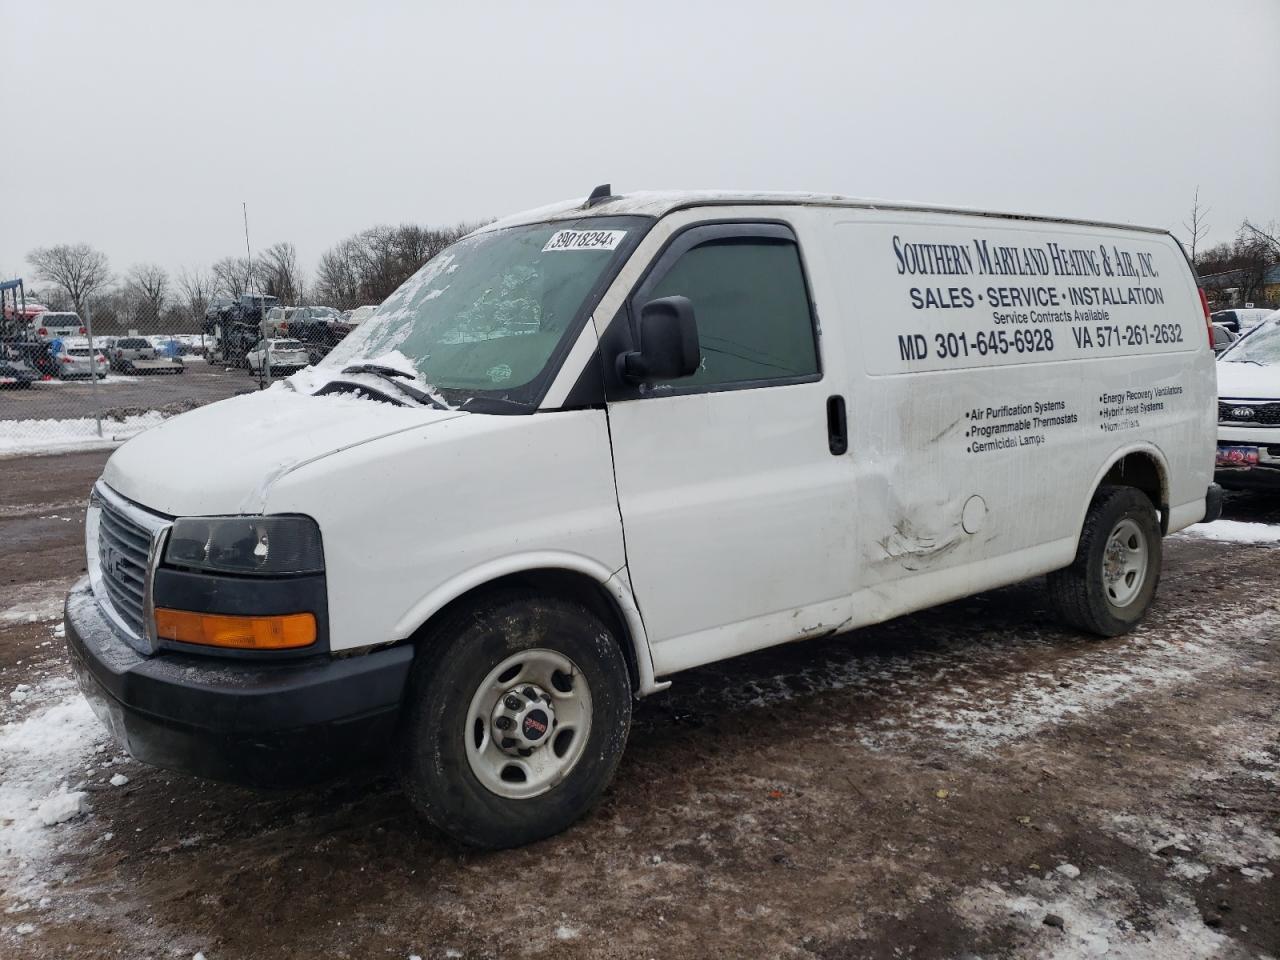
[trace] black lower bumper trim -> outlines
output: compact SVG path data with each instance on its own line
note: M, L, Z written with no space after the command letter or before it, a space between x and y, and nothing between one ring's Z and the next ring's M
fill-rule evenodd
M289 786L326 779L385 756L391 744L414 650L409 645L342 659L319 657L314 660L254 664L244 660L212 661L210 657L166 652L147 657L129 647L105 618L84 579L69 592L65 610L67 646L79 686L101 720L133 757L145 762L214 779L256 786Z
M1215 479L1224 489L1244 491L1280 491L1280 468L1268 466L1266 467L1255 467L1247 470L1231 469L1218 470L1215 474Z

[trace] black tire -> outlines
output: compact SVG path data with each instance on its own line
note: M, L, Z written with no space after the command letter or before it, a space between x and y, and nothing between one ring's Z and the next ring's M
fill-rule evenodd
M453 612L421 643L410 678L400 744L401 776L407 796L417 811L444 833L466 845L498 850L533 842L564 831L596 804L617 769L628 735L631 713L631 690L625 658L610 630L582 604L521 591L494 594L483 603ZM513 654L541 648L569 658L578 667L590 693L591 719L584 749L562 779L537 796L514 800L491 791L476 775L467 756L468 715L473 697L492 670Z
M1070 625L1106 637L1113 637L1129 631L1143 619L1155 595L1161 573L1162 541L1157 512L1150 499L1138 489L1125 486L1103 486L1096 494L1086 515L1075 559L1071 565L1048 575L1048 596L1058 615ZM1108 545L1112 534L1124 521L1131 521L1133 530L1145 540L1147 561L1135 594L1125 604L1117 605L1109 591L1104 572Z

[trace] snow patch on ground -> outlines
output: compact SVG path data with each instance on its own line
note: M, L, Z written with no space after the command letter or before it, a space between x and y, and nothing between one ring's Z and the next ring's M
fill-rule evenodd
M1280 860L1280 832L1258 801L1270 793L1269 781L1262 784L1248 782L1259 772L1255 768L1275 761L1269 749L1268 729L1243 716L1205 730L1205 734L1223 746L1211 754L1208 768L1196 767L1165 797L1150 797L1138 810L1096 810L1092 818L1104 832L1147 854L1153 862L1163 862L1167 877L1194 884L1221 880L1224 872L1235 872L1254 884L1272 876L1269 866Z
M67 827L58 825L82 815L87 811L86 795L78 789L86 765L106 733L71 680L60 676L35 685L23 706L29 708L22 717L0 725L0 873L7 895L31 897L52 878L47 860L66 836Z
M1263 864L1280 859L1280 836L1260 823L1257 818L1226 811L1202 812L1193 823L1180 822L1161 815L1112 814L1110 831L1135 848L1148 850L1154 858L1160 850L1185 854L1187 858L1177 857L1168 872L1181 878L1199 880L1208 874L1207 865L1236 870L1246 877L1261 879L1257 875L1266 870Z
M65 380L60 379L38 380L32 384L32 388L37 391L49 388L70 385L84 385L89 382L87 377ZM98 383L99 387L136 383L140 381L140 377L111 373L107 377L99 379Z
M1199 538L1223 542L1250 544L1269 544L1280 543L1280 525L1228 520L1218 520L1210 523L1193 525L1175 535L1176 537Z
M0 624L37 622L61 619L65 595L74 581L69 579L36 581L0 589Z
M156 410L119 420L103 419L102 424L102 436L98 434L97 422L92 418L61 419L4 420L0 422L0 457L9 456L110 448L162 422L166 416Z
M815 691L854 689L866 696L893 702L900 709L879 711L873 727L846 730L874 751L906 746L924 739L943 742L953 749L982 756L1053 726L1068 724L1130 698L1195 680L1206 673L1221 672L1242 656L1240 641L1268 644L1267 631L1280 625L1280 612L1269 610L1251 614L1244 606L1222 610L1219 619L1185 625L1178 641L1149 638L1141 630L1115 642L1095 643L1096 651L1066 660L1061 674L1046 670L1008 675L1008 661L1028 648L1050 643L1031 632L980 646L968 644L961 649L945 643L934 652L914 651L906 656L881 656L817 663L793 673L750 681L741 688L751 706L767 706ZM956 681L941 687L937 681L950 675Z
M1104 873L1072 883L1059 878L1050 880L1030 879L1016 882L1017 891L993 882L967 888L950 904L962 921L979 935L995 933L1000 927L1012 928L1023 942L1016 956L1065 959L1104 957L1119 960L1211 960L1225 960L1245 955L1231 940L1205 926L1194 902L1174 890L1165 905L1148 911L1134 889L1126 880ZM1044 923L1049 915L1061 918L1061 929Z

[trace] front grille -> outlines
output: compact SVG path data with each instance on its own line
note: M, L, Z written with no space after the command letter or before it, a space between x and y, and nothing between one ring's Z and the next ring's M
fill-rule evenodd
M108 600L122 621L140 638L143 634L144 585L147 573L151 538L149 532L103 499L100 503L98 554L103 586Z
M1280 425L1280 402L1266 402L1219 400L1218 405L1218 419L1220 423L1272 426ZM1238 408L1247 408L1253 412L1250 416L1243 416L1234 412Z

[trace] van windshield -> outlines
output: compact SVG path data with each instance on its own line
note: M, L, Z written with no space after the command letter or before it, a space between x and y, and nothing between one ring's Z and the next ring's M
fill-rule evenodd
M652 221L642 217L597 217L520 226L474 235L457 242L429 261L330 353L321 367L339 370L356 362L371 362L399 352L428 382L455 403L476 396L530 404L537 400L563 354L570 333L577 330L585 303Z

